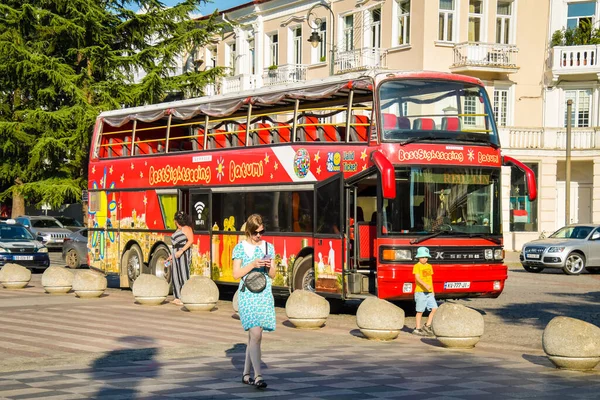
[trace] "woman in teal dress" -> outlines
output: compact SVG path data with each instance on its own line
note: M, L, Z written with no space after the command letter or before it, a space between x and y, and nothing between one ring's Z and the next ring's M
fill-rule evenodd
M247 347L242 382L246 384L254 385L258 388L263 389L268 386L261 375L261 343L263 330L268 331L274 331L276 323L275 317L274 300L272 292L272 280L276 273L274 258L274 246L261 239L265 231L261 215L253 214L247 218L245 231L246 239L235 246L232 253L233 263L233 278L241 279L238 292L238 306L240 318L244 330L249 331L249 339ZM259 293L254 293L249 290L241 290L245 276L253 270L267 272L267 283L265 289ZM254 379L251 378L251 369L254 369Z

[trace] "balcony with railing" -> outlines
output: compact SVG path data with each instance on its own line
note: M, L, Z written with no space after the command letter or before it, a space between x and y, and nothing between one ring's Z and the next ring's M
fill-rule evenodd
M598 58L600 51L600 45L575 45L573 46L556 46L551 49L552 71L554 81L558 81L561 75L589 75L595 79L600 79L600 65Z
M337 52L335 56L335 73L343 73L364 70L374 68L387 68L387 63L386 59L387 51L379 48L366 47L364 48L351 50L349 51Z
M500 138L503 148L507 149L540 150L566 150L566 128L538 128L516 127L499 128ZM571 150L593 150L600 149L600 127L591 127L587 128L573 128L571 131Z
M233 93L245 90L255 89L260 86L259 76L254 74L243 74L231 75L232 71L230 68L225 68L226 75L217 79L215 83L207 85L204 91L206 95L211 95Z
M510 45L491 43L464 42L454 45L454 58L453 63L450 69L454 72L479 71L488 72L493 72L514 73L518 71L517 59L518 49L515 45Z
M284 65L273 66L264 70L264 73L262 78L264 86L270 86L307 80L306 79L307 66L300 64L282 64Z

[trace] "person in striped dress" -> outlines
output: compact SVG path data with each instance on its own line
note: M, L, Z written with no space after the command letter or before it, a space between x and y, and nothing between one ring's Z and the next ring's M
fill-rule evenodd
M193 234L191 217L183 211L178 211L175 215L174 219L177 229L172 236L173 249L176 254L169 256L168 261L172 261L172 276L174 300L170 302L177 305L184 305L180 299L181 293L181 289L190 276L190 268L192 257L192 253L191 249L193 242Z
M274 302L272 291L272 280L276 274L274 246L262 239L265 231L261 215L253 214L247 218L245 226L246 239L235 246L232 253L233 265L233 277L241 280L239 285L238 300L240 320L244 329L249 335L242 381L245 384L253 385L260 389L266 388L267 384L261 376L261 343L263 331L274 331L276 326ZM260 271L266 274L267 285L261 293L254 293L249 290L242 290L245 276L254 270ZM254 379L251 378L251 369L254 369Z

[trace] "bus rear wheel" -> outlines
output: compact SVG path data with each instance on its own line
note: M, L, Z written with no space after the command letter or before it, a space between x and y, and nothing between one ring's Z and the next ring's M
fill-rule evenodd
M169 251L165 246L161 245L157 247L152 256L150 262L150 272L156 276L164 279L169 283L171 283L171 266L164 266L169 256Z
M300 259L295 263L294 274L293 286L293 290L297 290L301 289L313 292L315 292L315 284L314 265L312 253Z
M143 256L141 250L138 245L133 245L125 254L124 258L126 263L128 282L129 280L129 287L132 288L133 283L142 272L143 266Z

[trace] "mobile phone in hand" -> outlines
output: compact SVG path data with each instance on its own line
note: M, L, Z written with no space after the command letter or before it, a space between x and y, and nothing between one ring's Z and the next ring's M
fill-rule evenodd
M270 254L265 254L262 259L262 260L266 260L267 261L272 259L272 255Z

